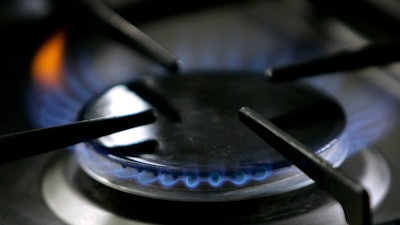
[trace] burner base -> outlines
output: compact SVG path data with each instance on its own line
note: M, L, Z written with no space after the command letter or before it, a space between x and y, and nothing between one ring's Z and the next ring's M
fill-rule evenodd
M82 171L73 157L64 157L50 165L43 179L42 192L46 203L55 214L69 224L75 225L108 224L130 224L175 223L190 222L192 218L200 219L199 223L218 224L222 222L262 224L286 224L294 221L298 224L309 224L311 220L317 224L337 224L339 220L345 224L343 212L339 204L315 185L310 185L304 188L278 195L246 200L222 202L183 202L160 200L137 196L115 190L95 181ZM375 208L385 196L390 184L390 172L385 160L379 152L371 148L360 152L348 159L341 168L365 186L370 193L371 199L371 205ZM203 218L198 216L198 210L208 215ZM379 183L379 189L375 185Z

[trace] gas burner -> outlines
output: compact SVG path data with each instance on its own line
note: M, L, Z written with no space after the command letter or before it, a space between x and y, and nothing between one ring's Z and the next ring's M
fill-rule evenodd
M342 210L339 204L325 192L316 185L311 185L285 193L267 196L254 199L246 199L235 201L211 202L194 202L165 200L149 198L131 194L106 186L89 176L77 162L71 152L64 152L67 153L46 158L47 165L43 179L42 192L45 202L56 215L68 224L81 225L96 225L106 222L110 224L180 224L189 222L193 224L221 224L225 223L234 224L271 224L275 225L290 224L307 224L311 219L313 224L345 224ZM350 157L339 167L365 186L371 194L371 206L375 209L384 198L391 182L389 168L380 152L373 149L366 149Z
M78 149L78 156L82 168L95 179L109 186L126 192L155 198L184 201L221 201L251 198L285 192L303 187L313 182L272 148L268 147L244 126L237 117L237 110L245 104L258 109L266 117L336 166L345 159L349 150L343 132L346 122L345 115L340 105L331 97L304 84L270 84L262 77L249 72L193 72L189 74L164 77L143 77L128 83L114 86L90 101L81 113L80 119L89 120L95 118L135 114L153 107L158 115L157 121L152 124L124 131L81 144Z

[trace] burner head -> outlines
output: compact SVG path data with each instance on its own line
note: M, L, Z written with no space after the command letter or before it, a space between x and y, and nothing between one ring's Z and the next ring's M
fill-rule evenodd
M308 86L300 84L270 84L263 77L247 72L199 72L165 77L148 77L112 87L89 102L80 115L81 119L88 119L137 113L153 107L158 115L157 121L153 124L113 134L79 146L78 153L82 168L96 179L112 187L131 193L164 199L210 201L240 199L272 194L295 189L313 183L278 153L243 125L238 118L237 111L241 106L248 106L255 109L282 129L334 164L338 164L345 158L347 150L342 135L345 125L345 115L341 107L334 99Z

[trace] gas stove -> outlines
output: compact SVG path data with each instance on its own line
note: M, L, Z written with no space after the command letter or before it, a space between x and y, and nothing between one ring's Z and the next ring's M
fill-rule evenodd
M6 72L1 95L6 107L2 112L2 143L5 153L0 167L1 183L0 220L2 224L329 224L398 224L400 203L398 175L400 154L396 153L400 93L395 60L369 53L371 48L357 53L345 53L346 60L335 52L360 48L394 36L382 27L360 25L357 16L341 17L338 8L321 5L314 1L242 1L196 2L189 6L185 2L133 1L79 1L67 6L61 1L38 1L32 18L5 19L2 25L8 33L1 42L9 57L1 63ZM365 53L391 62L384 66L366 63ZM359 6L372 4L378 8L385 4L362 1ZM311 75L313 63L318 65L318 73ZM335 66L326 69L325 62L332 60ZM285 74L290 74L281 81L274 81ZM397 46L390 41L389 50Z

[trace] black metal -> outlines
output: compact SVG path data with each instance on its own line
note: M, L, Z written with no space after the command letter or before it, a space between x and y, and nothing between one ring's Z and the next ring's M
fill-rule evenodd
M0 164L2 164L29 157L66 147L82 142L117 132L154 122L157 119L153 110L148 110L137 114L124 116L107 118L100 118L96 119L79 121L74 123L53 127L27 131L5 135L0 137L0 147L3 153L0 159Z
M128 144L135 144L151 138L158 141L160 149L152 154L151 149L147 149L147 155L139 155L140 167L146 166L148 170L153 170L157 164L156 170L161 171L165 170L172 171L171 167L178 166L177 172L186 171L188 167L196 169L196 173L218 170L223 166L223 171L238 171L245 167L257 168L261 159L268 160L268 167L275 169L287 166L289 161L273 150L260 151L265 144L244 128L240 121L236 120L236 110L243 105L247 104L257 108L270 119L315 151L320 151L322 147L327 145L341 135L346 123L346 118L342 107L337 101L310 86L294 83L274 84L266 83L263 77L258 74L246 71L204 71L197 71L175 76L148 77L125 84L116 86L126 88L130 90L127 95L137 95L146 103L152 106L158 114L157 123L146 131L146 135L138 140L134 139ZM134 110L138 107L131 102L116 103L122 96L113 92L117 89L113 87L92 99L84 108L81 119L88 119L100 116L112 116L122 107ZM96 150L107 153L107 157L113 160L122 157L121 164L125 164L125 155L130 156L138 153L137 148L125 148L128 143L117 139L113 139L113 149L107 149L107 144L102 141L88 142ZM125 147L124 154L116 149L121 146ZM244 156L243 149L248 149ZM209 120L213 122L207 123L203 122ZM297 120L300 116L304 120ZM151 153L151 161L148 160Z
M355 224L366 225L371 224L372 221L369 203L369 197L367 191L358 183L339 170L334 168L327 162L314 153L307 147L300 142L277 127L261 115L251 109L246 107L239 108L239 117L241 121L262 138L271 146L304 172L308 176L312 179L322 188L335 198L342 205L346 219L349 224Z
M146 80L139 80L141 81L132 82L132 83L128 85L130 90L131 90L141 97L142 99L150 104L159 112L167 117L167 118L176 123L181 122L181 116L179 112L170 102L171 101L167 99L165 94L161 93L156 88L151 86Z
M299 63L276 68L270 68L266 70L266 75L269 80L275 82L288 81L300 78L323 74L363 68L363 67L384 65L395 62L400 60L398 53L400 52L400 40L391 40L393 41L376 42L359 49L352 51L344 51L332 54L333 55L324 56Z
M117 156L125 158L129 157L136 156L143 154L154 154L159 144L158 141L154 140L145 140L145 141L137 143L130 145L114 147L106 147L101 145L97 145L95 146L97 150L98 150L104 154L108 155L109 154L117 155Z
M81 1L83 5L87 5L87 8L93 12L93 14L98 20L109 28L110 28L109 32L117 39L128 45L133 47L146 56L162 65L172 72L174 72L178 70L180 63L178 59L164 48L157 43L135 26L131 23L122 17L106 5L100 1L96 0L85 0Z
M133 49L149 59L168 69L169 71L174 72L178 71L181 61L134 25L128 21L107 5L101 1L97 0L75 0L69 1L53 0L54 10L52 18L53 22L50 27L58 26L58 29L65 28L69 31L70 36L76 34L80 37L93 34L105 36L121 43Z

